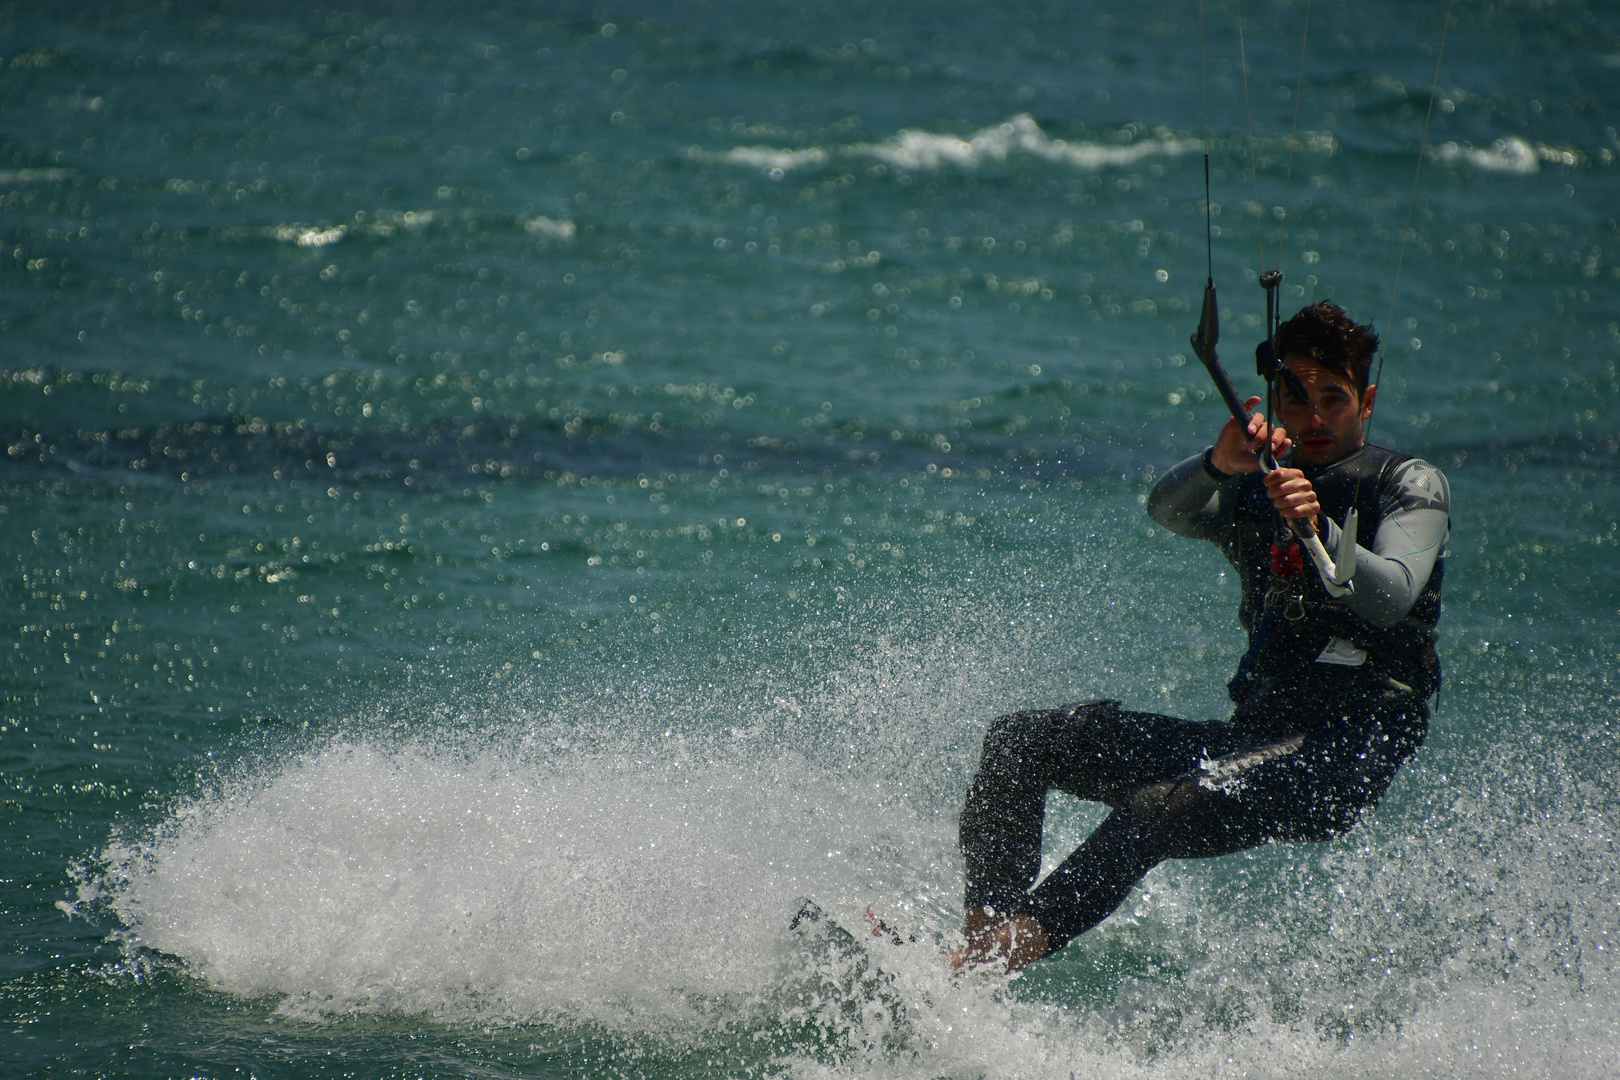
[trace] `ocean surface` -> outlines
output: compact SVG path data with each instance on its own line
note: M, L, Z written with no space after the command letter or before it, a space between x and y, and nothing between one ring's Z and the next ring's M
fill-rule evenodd
M7 1077L1610 1077L1620 1070L1620 855L1615 850L1620 633L1620 8L1599 2L1454 4L1427 143L1420 154L1445 9L1439 2L1315 3L1246 4L1176 3L385 2L323 5L116 1L0 8L0 1075ZM986 724L1000 712L1102 696L1187 717L1225 716L1224 684L1243 646L1233 580L1217 551L1164 534L1142 512L1154 475L1210 442L1224 415L1188 345L1205 280L1205 132L1225 357L1245 393L1264 304L1256 273L1282 268L1284 313L1323 297L1376 324L1388 345L1372 436L1442 467L1455 497L1441 650L1447 678L1429 740L1370 818L1341 840L1161 866L1108 922L1011 982L951 984L938 952L960 938L958 814ZM891 982L863 997L787 930L802 895L858 930L870 908L918 943L872 946ZM1046 847L1060 859L1101 812L1054 795Z

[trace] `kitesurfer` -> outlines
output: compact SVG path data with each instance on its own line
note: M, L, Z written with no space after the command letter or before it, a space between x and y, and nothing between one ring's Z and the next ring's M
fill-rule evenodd
M1180 536L1214 542L1236 569L1242 589L1239 616L1250 645L1228 687L1236 708L1228 721L1193 721L1124 709L1117 701L1099 700L1002 716L991 725L959 825L966 862L965 946L951 955L953 965L1013 970L1059 948L1113 912L1147 871L1166 858L1211 858L1273 841L1322 842L1346 832L1378 799L1427 732L1429 697L1439 689L1439 667L1434 648L1449 510L1447 480L1431 464L1363 441L1377 388L1368 381L1378 337L1329 301L1309 305L1277 330L1274 348L1293 377L1271 382L1280 427L1254 412L1245 426L1229 419L1211 448L1174 466L1152 488L1147 513ZM1113 813L1037 887L1045 797L1051 788L1110 805ZM1302 553L1285 521L1309 519L1332 552L1352 506L1357 512L1354 570L1345 586L1330 589ZM1263 474L1260 455L1268 445L1280 466Z

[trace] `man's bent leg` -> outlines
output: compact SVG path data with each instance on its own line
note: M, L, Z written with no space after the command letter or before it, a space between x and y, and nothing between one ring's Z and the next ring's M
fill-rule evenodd
M965 906L970 913L970 936L981 927L972 924L971 914L981 909L1006 914L1030 887L1039 868L1046 791L1056 779L1055 758L1050 746L1055 734L1055 710L1019 712L996 719L985 736L979 769L971 784L958 829L966 864ZM987 913L978 917L981 922L992 917Z
M1398 768L1421 742L1428 718L1421 705L1411 708L1387 707L1337 729L1252 745L1174 780L1141 786L1013 912L1030 917L1046 932L1048 951L1054 951L1109 916L1146 872L1165 858L1205 858L1228 854L1271 841L1322 842L1347 831L1383 794Z
M1135 788L1187 772L1201 758L1227 752L1237 737L1228 724L1185 721L1170 717L1119 710L1117 702L1101 701L999 717L987 733L980 768L970 789L960 828L967 873L965 928L971 943L963 959L972 959L992 946L984 944L1011 915L1030 914L1030 889L1039 870L1046 791L1056 788L1082 798L1118 805ZM1108 868L1079 910L1085 912L1106 903L1102 916L1118 904L1138 877L1163 857L1143 846L1141 835L1117 832L1122 820L1083 847L1085 863ZM1088 919L1089 915L1062 916L1064 925Z
M1243 808L1233 803L1211 785L1204 762L1197 768L1172 779L1138 786L1093 833L1014 910L1035 920L1046 933L1048 951L1054 951L1103 920L1121 904L1144 875L1164 859L1174 857L1205 857L1243 850L1269 838L1261 821L1244 821ZM1218 760L1244 770L1245 776L1270 761L1297 751L1304 737L1246 749ZM1189 850L1188 837L1196 837L1197 856Z
M1047 952L1055 951L1105 918L1122 903L1139 880L1166 856L1165 824L1132 814L1127 808L1112 812L1074 852L1015 910L1034 919L1046 934Z

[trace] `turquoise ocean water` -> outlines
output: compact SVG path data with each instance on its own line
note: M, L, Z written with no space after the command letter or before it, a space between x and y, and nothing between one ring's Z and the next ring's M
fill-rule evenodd
M1230 4L1197 4L415 3L283 7L179 1L4 7L0 77L0 1074L10 1077L1612 1076L1620 1065L1620 856L1614 851L1620 398L1620 14L1610 4L1456 3L1398 296L1390 295L1441 31L1440 3L1313 4L1289 3ZM1430 740L1368 821L1341 841L1159 867L1110 921L1005 987L949 984L935 952L959 927L957 815L986 721L1014 708L1103 696L1170 713L1216 717L1241 644L1234 584L1217 552L1166 536L1141 511L1155 472L1209 442L1223 415L1188 347L1205 270L1201 72L1205 72L1224 353L1244 390L1263 303L1255 272L1281 261L1287 310L1329 296L1385 331L1389 346L1374 436L1444 468L1456 500L1441 650L1448 678ZM901 1021L823 998L786 926L801 894L857 926L867 905L925 942L882 955L907 1006ZM1048 848L1061 857L1099 813L1054 797Z

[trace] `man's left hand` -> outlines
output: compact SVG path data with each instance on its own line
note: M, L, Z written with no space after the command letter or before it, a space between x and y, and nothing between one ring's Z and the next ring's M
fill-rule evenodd
M1316 519L1320 509L1316 494L1310 482L1299 469L1279 467L1265 476L1264 481L1268 495L1279 514L1287 519L1309 519L1313 527L1318 527Z

